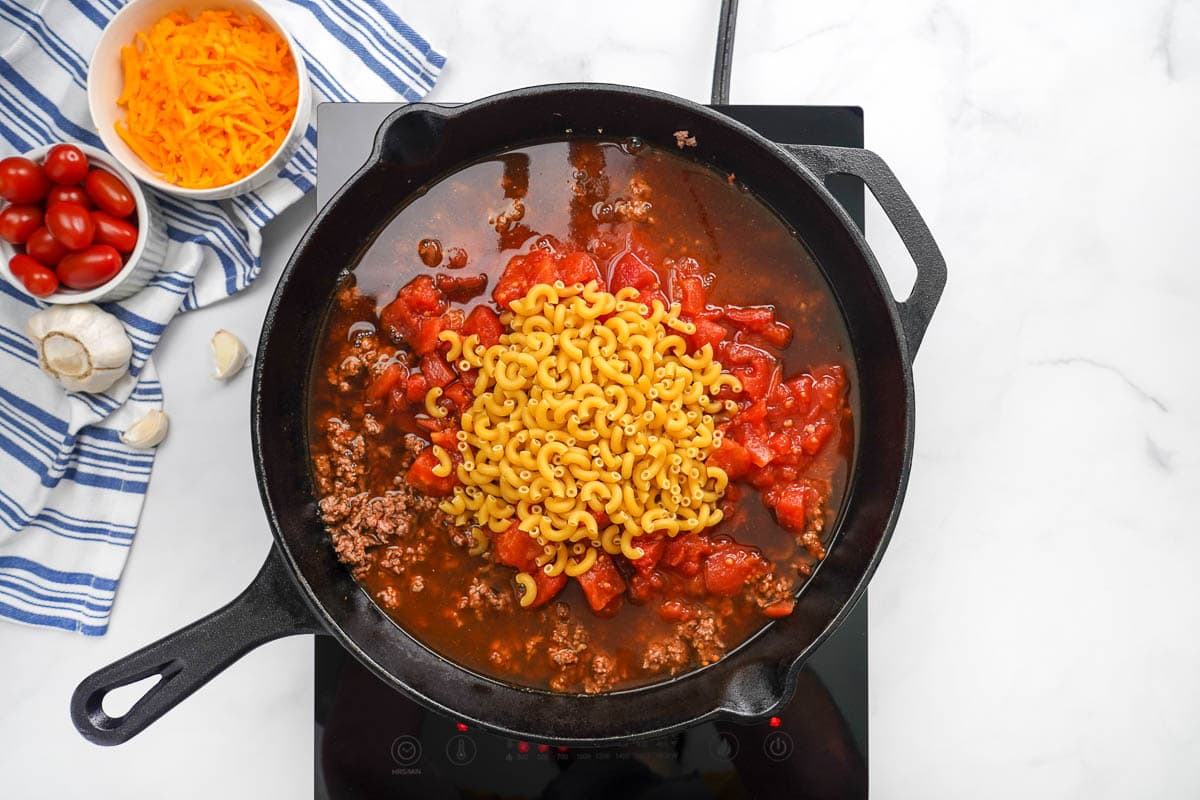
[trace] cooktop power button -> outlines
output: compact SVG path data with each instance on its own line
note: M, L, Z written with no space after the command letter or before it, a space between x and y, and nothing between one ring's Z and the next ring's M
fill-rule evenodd
M786 733L782 731L773 731L763 740L763 751L767 758L776 762L782 762L790 757L794 749L793 739Z

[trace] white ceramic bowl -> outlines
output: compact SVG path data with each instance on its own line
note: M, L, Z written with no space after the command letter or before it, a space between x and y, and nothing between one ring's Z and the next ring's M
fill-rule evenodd
M272 13L253 0L131 0L112 19L102 33L90 63L87 90L90 113L104 144L139 180L163 192L188 199L217 200L229 198L257 189L275 177L301 144L311 116L311 88L304 60L292 37ZM123 84L120 50L133 41L136 32L149 30L158 20L172 12L182 10L194 15L206 9L229 9L239 13L254 13L287 41L296 65L298 81L298 104L296 114L286 138L272 157L253 173L232 183L208 189L190 189L177 186L162 179L116 134L114 123L125 116L125 110L117 105Z
M119 178L134 196L139 236L137 244L120 272L101 286L86 290L71 289L63 286L54 294L38 299L54 304L97 303L123 299L137 292L158 272L165 262L168 243L165 221L153 196L144 192L131 173L108 153L81 143L71 142L88 157L90 163L105 168ZM21 281L11 274L8 263L17 250L10 244L0 238L0 274L13 285L28 293ZM28 152L23 155L40 164L53 145L46 145Z

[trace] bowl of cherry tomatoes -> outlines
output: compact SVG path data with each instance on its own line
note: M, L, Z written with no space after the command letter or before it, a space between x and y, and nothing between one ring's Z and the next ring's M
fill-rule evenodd
M40 147L25 154L0 159L0 275L29 294L49 303L103 302L122 299L137 292L158 272L165 259L167 244L166 229L154 198L145 193L130 173L105 151L78 143L62 143Z

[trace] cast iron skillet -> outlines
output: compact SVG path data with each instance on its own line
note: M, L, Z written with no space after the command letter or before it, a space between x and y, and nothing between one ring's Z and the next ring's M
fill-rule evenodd
M113 745L131 738L249 650L266 641L301 633L329 633L389 685L431 708L512 737L572 745L597 745L666 732L714 718L760 718L789 701L802 664L850 611L879 562L895 524L908 477L914 426L912 360L945 283L945 264L924 222L886 165L869 151L818 146L778 146L727 117L689 101L641 89L575 83L522 89L453 108L417 103L396 111L381 124L370 159L317 216L286 267L266 316L255 365L251 434L259 484L275 543L261 571L246 591L223 609L93 674L82 682L72 697L71 716L82 735L97 744ZM455 168L498 150L538 140L602 133L605 138L637 137L674 151L674 132L685 128L699 143L682 154L733 173L793 226L821 267L844 314L857 364L861 400L854 471L829 555L803 588L796 610L708 668L648 687L595 696L559 694L507 685L457 666L421 645L382 613L337 560L316 508L307 447L306 388L323 316L342 269L353 263L412 193ZM910 298L895 301L864 238L822 183L831 174L858 175L874 193L914 259L918 275ZM156 674L163 676L123 717L109 717L101 707L107 691Z

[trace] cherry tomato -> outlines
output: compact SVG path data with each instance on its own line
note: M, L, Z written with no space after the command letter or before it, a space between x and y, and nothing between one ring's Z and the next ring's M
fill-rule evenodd
M44 266L54 268L69 251L59 242L53 236L44 225L33 232L25 243L26 253Z
M39 263L28 255L19 254L10 259L9 266L11 273L20 280L31 294L38 297L44 297L54 293L59 288L59 281L55 273Z
M42 168L30 159L18 156L13 156L0 160L0 196L13 203L23 204L38 202L44 198L51 184Z
M120 254L110 245L93 245L85 250L68 253L59 263L56 269L58 276L62 283L71 288L80 289L90 289L104 284L122 269L122 260Z
M9 259L9 268L14 277L21 279L26 274L32 270L42 266L36 260L25 254L16 254Z
M52 270L40 266L35 270L30 271L21 279L27 290L36 297L45 297L57 292L60 286L60 281Z
M95 228L94 243L110 245L119 252L126 254L133 252L138 240L138 231L136 227L128 222L117 218L102 211L93 211L91 214Z
M84 187L88 194L100 209L119 218L129 217L135 210L135 201L132 193L117 177L106 171L99 169L93 169L88 174L84 182Z
M59 203L48 207L45 216L45 223L51 234L66 248L73 251L83 250L92 244L95 233L95 225L89 212L84 207L74 203Z
M76 185L82 182L87 176L89 166L87 156L77 147L70 144L58 144L50 149L43 162L43 168L47 177L56 184L69 185Z
M84 189L80 186L71 186L53 185L47 194L45 204L47 208L59 202L67 202L76 203L90 210L95 205Z
M40 205L30 204L10 205L0 211L0 237L13 244L25 244L33 232L42 226L44 214Z

